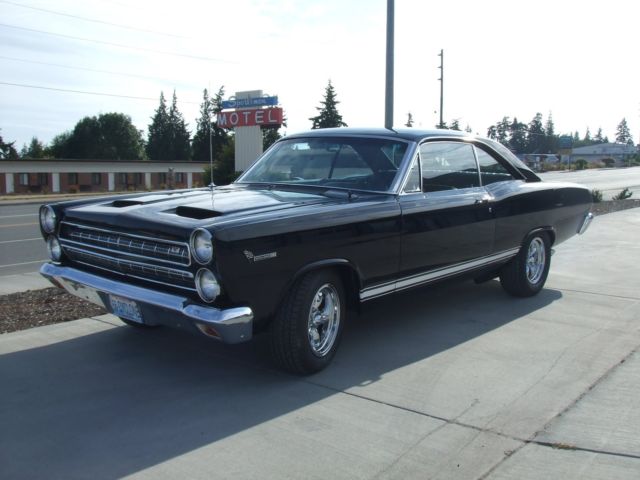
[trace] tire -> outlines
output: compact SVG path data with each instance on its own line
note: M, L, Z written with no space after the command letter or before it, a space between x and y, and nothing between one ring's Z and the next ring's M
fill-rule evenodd
M159 325L153 325L143 324L126 319L122 317L117 317L125 324L134 328L143 329L152 329L159 328Z
M271 325L271 350L275 361L286 371L297 374L310 374L320 371L330 364L337 350L343 329L346 306L344 298L344 290L340 277L330 270L321 270L306 274L296 282L280 307L278 312Z
M551 257L549 236L544 232L536 232L529 235L523 244L517 256L513 259L501 269L500 276L501 285L508 294L518 297L529 297L537 294L543 288L547 278L550 266Z

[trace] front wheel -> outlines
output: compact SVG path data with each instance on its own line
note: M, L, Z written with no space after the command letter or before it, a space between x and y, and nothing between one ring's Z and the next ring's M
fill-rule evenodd
M500 274L500 278L501 284L505 291L511 295L521 297L528 297L537 294L543 287L547 278L550 266L550 243L548 235L544 232L536 232L527 237L518 255L502 268Z
M340 278L336 273L329 271L315 271L307 274L297 281L281 306L271 326L271 347L274 358L281 367L290 372L300 374L311 374L324 369L332 360L337 350L343 327L345 310L344 291Z

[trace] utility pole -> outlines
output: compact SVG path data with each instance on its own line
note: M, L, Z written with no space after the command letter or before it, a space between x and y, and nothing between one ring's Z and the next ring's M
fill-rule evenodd
M387 0L386 55L386 76L385 99L385 128L389 129L393 128L394 72L394 0Z
M438 67L441 71L441 75L439 79L440 83L440 117L439 128L444 128L443 111L443 94L444 72L443 64L444 56L443 50L442 48L438 56L440 56L440 66Z

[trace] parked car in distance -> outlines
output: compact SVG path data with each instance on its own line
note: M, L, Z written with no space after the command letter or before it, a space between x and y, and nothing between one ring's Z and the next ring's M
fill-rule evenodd
M362 303L392 293L457 277L486 281L497 277L510 295L525 297L537 294L543 288L549 271L552 247L587 229L592 218L590 190L579 185L543 182L501 144L459 132L344 128L319 130L290 135L275 144L231 185L73 201L41 206L40 225L52 260L41 267L41 274L73 294L99 304L131 326L146 328L162 325L191 330L228 343L248 342L257 332L269 332L274 359L286 370L303 374L314 373L329 365L336 352L349 312Z

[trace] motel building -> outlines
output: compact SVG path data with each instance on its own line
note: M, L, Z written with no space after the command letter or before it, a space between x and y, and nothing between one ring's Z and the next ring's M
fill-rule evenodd
M208 163L181 161L145 161L41 159L35 160L23 159L21 160L0 160L0 195L15 194L45 193L124 192L129 191L174 189L200 187L209 183L208 179L204 179L204 170Z

